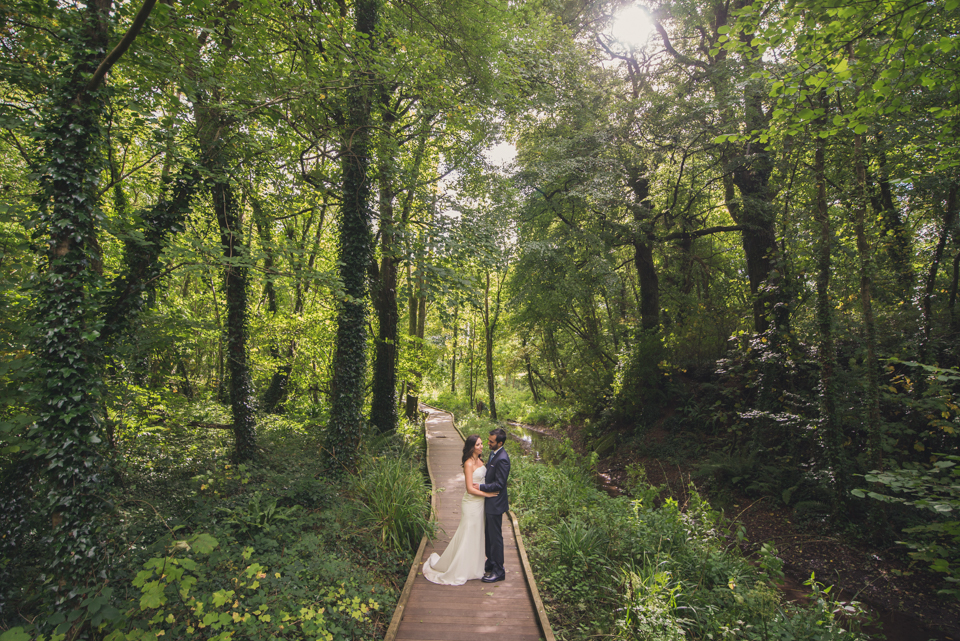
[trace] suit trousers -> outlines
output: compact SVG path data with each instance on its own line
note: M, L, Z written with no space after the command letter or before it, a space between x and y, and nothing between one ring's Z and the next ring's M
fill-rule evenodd
M504 573L504 547L502 531L502 524L503 514L493 514L487 513L485 516L485 552L486 556L485 571L491 572L495 576L502 576Z

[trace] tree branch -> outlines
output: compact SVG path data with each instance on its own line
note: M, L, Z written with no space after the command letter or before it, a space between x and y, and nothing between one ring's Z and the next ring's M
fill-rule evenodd
M704 69L709 69L708 64L702 61L694 59L682 54L675 50L670 41L669 36L662 24L658 21L654 21L654 26L656 30L661 37L665 48L675 59L689 66L695 66Z
M117 45L102 61L86 86L86 91L91 92L97 89L110 69L128 49L139 33L156 4L156 0L144 0L144 3L127 32Z

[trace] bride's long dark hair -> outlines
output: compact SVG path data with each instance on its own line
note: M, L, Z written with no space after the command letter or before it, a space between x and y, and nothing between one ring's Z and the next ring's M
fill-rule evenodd
M467 437L463 450L462 463L463 465L468 459L472 458L476 442L481 438L477 435L471 435Z

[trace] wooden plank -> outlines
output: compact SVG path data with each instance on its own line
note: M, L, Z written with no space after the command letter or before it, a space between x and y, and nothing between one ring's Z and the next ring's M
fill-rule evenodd
M508 640L513 641L544 641L539 631L535 632L521 633L509 635L493 626L489 626L474 628L465 628L457 625L454 618L450 623L437 629L429 628L418 628L407 634L405 630L396 637L404 641L476 641L478 637L489 635L498 641Z

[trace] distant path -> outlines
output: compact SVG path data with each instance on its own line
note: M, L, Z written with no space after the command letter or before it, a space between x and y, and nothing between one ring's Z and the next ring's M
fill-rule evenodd
M536 586L531 590L526 577L519 547L508 514L503 521L506 580L488 585L478 580L468 581L464 586L444 586L431 583L422 576L422 563L434 552L441 554L456 531L460 517L460 504L464 489L464 475L460 464L463 442L450 414L422 405L429 414L426 425L428 467L434 488L434 507L442 530L435 541L422 543L416 561L402 593L385 641L477 641L481 638L490 638L499 641L552 641L553 635L546 623L547 633L541 630L537 610L543 607L536 595Z

